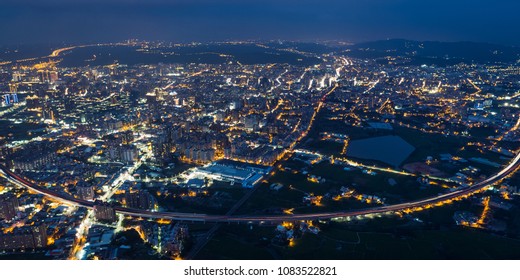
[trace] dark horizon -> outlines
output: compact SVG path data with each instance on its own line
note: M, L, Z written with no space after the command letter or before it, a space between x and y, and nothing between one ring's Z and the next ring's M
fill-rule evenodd
M520 10L520 2L507 0L477 2L461 0L455 2L446 0L432 1L395 0L391 1L375 0L364 1L344 0L333 0L321 2L309 0L261 1L257 0L249 1L225 0L216 2L207 0L176 0L172 1L160 0L143 1L135 0L80 0L72 2L63 0L38 1L32 0L5 0L0 6L0 23L3 27L0 32L0 45L77 43L82 42L117 42L132 38L148 41L191 42L206 42L238 40L276 40L313 42L330 40L334 41L361 42L399 38L421 41L459 42L463 41L482 42L505 45L520 45L520 29L516 19L516 11Z
M42 46L52 48L74 46L92 44L111 44L124 43L128 41L137 40L137 42L161 43L184 44L196 43L203 44L232 43L239 42L248 43L277 42L288 43L317 44L333 46L337 44L353 45L369 43L389 41L407 41L423 43L431 42L434 43L460 43L483 44L493 45L505 47L520 48L520 44L510 44L481 41L457 40L422 40L406 38L384 38L362 41L334 40L291 40L279 38L267 39L232 39L234 38L219 40L183 40L172 41L161 39L149 39L149 40L138 38L129 38L115 41L96 41L92 40L88 41L70 41L52 42L14 43L0 44L0 47L8 48L19 47L37 47Z

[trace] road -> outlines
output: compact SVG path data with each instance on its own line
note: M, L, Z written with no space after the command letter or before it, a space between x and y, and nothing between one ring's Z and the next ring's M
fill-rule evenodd
M316 213L285 215L254 216L248 215L239 216L229 215L211 215L191 213L163 212L155 212L118 206L114 208L118 213L131 216L147 218L187 221L214 222L273 222L306 220L327 219L343 217L352 217L373 214L381 214L381 213L418 210L435 206L474 194L487 188L502 180L513 173L520 168L520 153L518 153L507 166L494 175L480 182L468 187L458 189L452 192L432 197L404 203L363 209ZM0 176L5 178L12 183L29 189L33 191L47 196L61 203L92 209L95 202L82 200L63 193L59 193L36 185L17 175L3 166L0 166Z
M378 167L374 165L368 165L345 158L334 157L334 160L342 162L350 166L364 168L370 170L375 170L388 173L406 176L418 176L415 174L400 170L388 168ZM310 155L317 156L325 160L331 161L331 157L320 153L303 149L297 149L293 151L295 152ZM426 174L422 174L421 176L426 177L433 180L443 181L453 183L457 182L453 180L448 178L443 178Z
M211 239L216 232L220 227L220 223L213 226L210 230L200 237L200 238L194 246L186 257L186 259L193 259L205 246ZM251 196L256 189L258 188L259 184L257 184L254 188L250 189L241 199L230 208L226 214L226 216L230 216L234 214L238 208L242 206Z
M205 246L220 227L220 223L217 223L205 234L201 237L190 251L186 258L187 259L193 259ZM334 90L338 88L338 84L336 84L330 91L326 92L316 107L313 116L308 125L307 129L285 150L283 154L287 154L305 137L312 126L316 115L322 107L323 102L327 96L331 94ZM258 183L254 188L250 190L224 215L229 217L249 199L253 193L259 186ZM276 79L280 86L281 82L279 81L280 77L284 75L287 71L279 75L279 77ZM300 126L300 121L295 127L293 133Z
M360 216L372 214L378 214L390 212L413 211L440 205L453 200L462 198L483 190L507 177L520 168L520 150L509 164L496 174L482 181L467 187L463 187L451 192L432 197L404 203L363 209L330 212L284 215L258 216L236 216L232 214L249 196L247 195L241 200L225 215L211 215L191 213L165 212L156 212L138 209L134 209L117 206L114 208L118 213L131 216L147 218L176 220L183 221L218 222L272 222L325 219ZM27 188L33 191L47 196L59 202L66 204L93 209L95 203L91 201L82 200L69 195L38 186L17 175L4 166L0 166L0 176L5 178L12 183L21 187ZM292 151L298 142L305 137L312 126L316 116L322 107L325 100L338 86L337 84L321 98L316 107L310 122L306 130L302 132L300 136L286 151ZM514 127L518 129L518 125Z

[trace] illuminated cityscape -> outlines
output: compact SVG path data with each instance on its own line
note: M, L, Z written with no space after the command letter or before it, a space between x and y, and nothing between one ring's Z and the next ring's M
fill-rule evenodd
M35 48L27 44L0 46L0 259L140 260L359 259L520 259L520 174L520 48L503 44L394 39L376 40L319 39L311 40L238 39L189 41L129 39L83 43L63 42Z

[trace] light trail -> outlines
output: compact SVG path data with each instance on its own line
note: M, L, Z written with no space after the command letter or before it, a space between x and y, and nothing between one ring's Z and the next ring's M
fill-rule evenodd
M332 212L267 216L248 216L212 215L189 213L163 212L155 212L137 209L126 208L117 206L113 208L119 213L126 215L145 218L187 221L212 222L270 222L310 220L360 216L375 214L418 211L441 205L465 198L469 196L482 191L516 172L520 166L520 151L511 162L499 172L492 176L484 180L469 187L464 187L452 192L428 198L405 203L355 210L351 210ZM63 203L93 209L94 202L77 199L68 195L59 193L36 186L8 170L4 167L0 167L0 176L1 176L16 184L58 200Z
M380 82L379 78L378 80L372 83L371 84L368 89L363 92L365 94L369 92L374 88L376 87L376 85Z
M350 160L351 159L335 157L334 160L343 162L348 165L355 167L360 167L368 169L373 170L400 175L416 177L418 176L415 174L400 170L390 169L392 168L386 168L369 165L364 164ZM294 151L296 152L318 156L321 158L330 160L330 157L316 152L312 152L307 150L302 149L298 149ZM446 178L438 177L425 174L421 175L433 180L443 181L452 183L456 183L456 181Z
M490 203L490 198L489 196L485 198L484 198L483 202L484 208L480 217L478 221L477 222L478 225L482 225L484 224L488 214L490 210L489 201Z
M465 198L471 195L482 191L516 172L520 166L520 149L516 155L507 166L494 175L482 181L471 186L464 187L452 192L428 198L405 203L377 207L365 209L332 212L285 215L267 216L242 216L220 215L211 215L190 213L158 212L127 208L118 206L113 208L119 213L126 215L146 218L190 221L213 222L274 222L292 220L303 220L328 219L342 217L364 216L365 215L404 211L405 212L418 211ZM3 166L0 166L0 177L4 177L10 182L18 186L27 188L33 191L49 197L61 203L65 204L93 209L94 202L78 199L71 196L38 186L15 174ZM304 138L312 127L316 117L320 111L327 97L340 86L336 83L332 89L322 96L315 109L307 127L293 143L282 153L282 157L293 150L296 145ZM375 167L366 167L377 170L381 170L387 172L393 172L397 174L407 175L410 173ZM520 124L520 117L517 123L510 132L519 128ZM112 194L118 186L116 186L124 180L120 177L121 181L113 185ZM105 195L103 199L109 199L111 195Z
M481 88L478 87L472 80L468 78L467 81L478 91L473 94L480 94L478 93L482 92Z

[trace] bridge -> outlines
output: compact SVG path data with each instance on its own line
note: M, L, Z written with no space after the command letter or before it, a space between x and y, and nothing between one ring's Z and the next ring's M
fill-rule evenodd
M115 211L121 214L136 217L185 221L237 223L247 223L251 222L260 223L272 223L284 221L314 220L321 219L328 219L344 217L350 217L406 211L411 211L438 206L451 201L464 198L468 196L484 190L516 172L520 167L520 152L511 160L512 161L497 173L482 181L466 187L462 187L454 191L436 196L399 204L381 206L377 207L362 209L315 213L298 214L262 215L214 215L190 213L170 212L156 212L119 206L114 207ZM18 186L26 188L32 191L46 196L58 202L68 205L93 209L96 202L84 200L39 186L16 174L4 166L0 166L0 176L6 179L10 182Z

